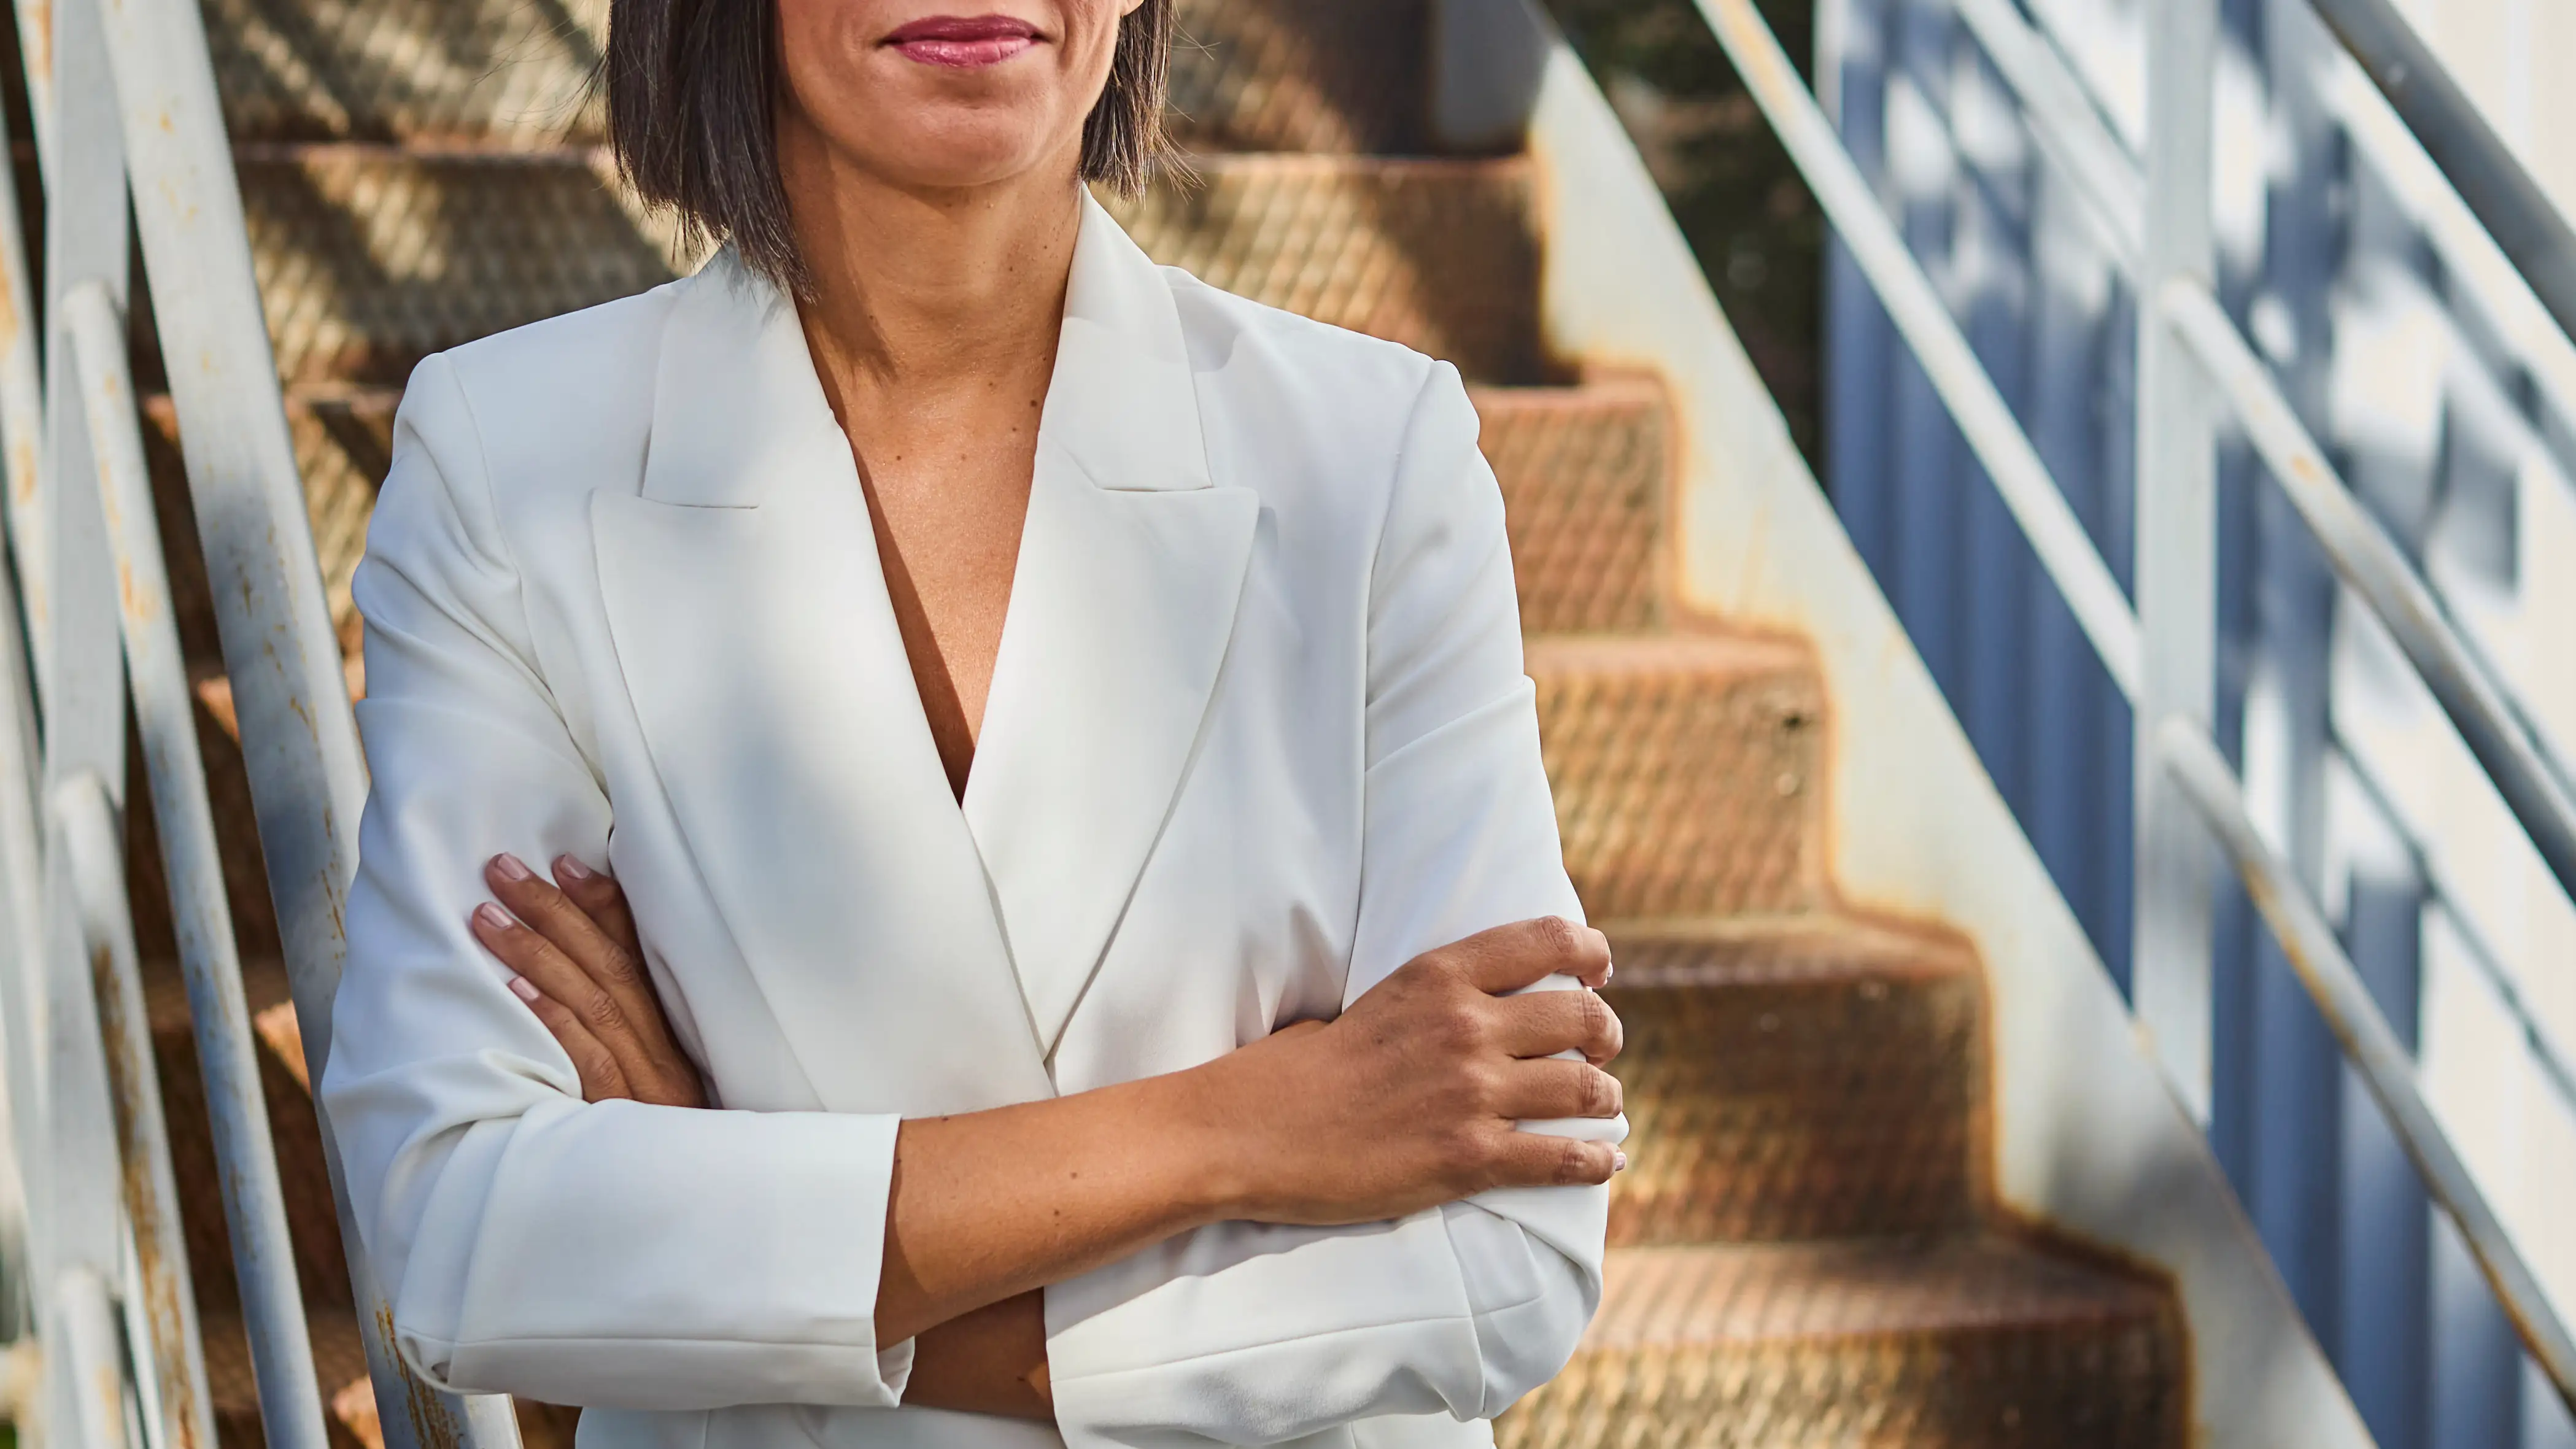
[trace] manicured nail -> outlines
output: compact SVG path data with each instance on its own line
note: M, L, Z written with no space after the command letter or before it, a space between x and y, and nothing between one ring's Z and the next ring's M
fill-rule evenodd
M1630 1161L1623 1150L1614 1150L1614 1172L1625 1171Z
M532 1004L539 999L540 994L537 988L523 977L513 976L508 983L508 988L523 1001Z
M513 854L505 853L495 858L493 864L498 873L505 879L513 881L523 881L529 879L532 873L525 863Z
M557 858L555 865L560 876L576 881L588 881L597 874L575 856L567 854Z
M477 908L475 915L477 922L488 929L497 930L509 930L514 923L510 915L495 903L487 902Z

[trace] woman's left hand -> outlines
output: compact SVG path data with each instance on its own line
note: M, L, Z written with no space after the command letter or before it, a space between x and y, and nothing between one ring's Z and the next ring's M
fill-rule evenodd
M697 1070L676 1043L650 978L632 914L617 881L568 855L555 860L551 883L507 853L490 860L484 874L499 903L478 907L470 926L478 940L515 974L509 986L553 1034L573 1061L587 1102L621 1099L656 1105L702 1108L708 1104Z

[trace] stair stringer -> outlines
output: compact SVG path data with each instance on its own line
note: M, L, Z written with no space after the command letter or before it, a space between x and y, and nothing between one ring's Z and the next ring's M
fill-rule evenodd
M1992 1006L1993 1193L2006 1210L2170 1275L2180 1293L2190 1341L2193 1443L2217 1446L2366 1446L2372 1441L2195 1126L2165 1082L2139 1027L1830 507L1619 121L1570 47L1529 0L1438 0L1433 114L1443 140L1460 149L1492 149L1519 115L1536 168L1544 333L1551 354L1584 367L1660 374L1675 400L1682 598L1732 626L1795 634L1813 643L1830 699L1826 844L1829 881L1851 905L1939 922L1964 934L1983 958Z

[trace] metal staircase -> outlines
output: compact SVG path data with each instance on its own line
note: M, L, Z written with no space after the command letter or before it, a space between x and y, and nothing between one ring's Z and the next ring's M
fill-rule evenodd
M2261 836L2199 713L2208 536L2168 529L2134 607L2067 514L2063 497L1748 0L1699 5L2137 712L2139 790L2157 801L2136 1014L2119 998L1817 489L1598 87L1527 0L1180 0L1192 36L1175 84L1201 180L1123 206L1148 249L1229 289L1456 359L1473 381L1508 513L1569 869L1619 949L1635 1167L1615 1188L1608 1298L1571 1367L1497 1425L1504 1445L2364 1444L2368 1435L2226 1191L2192 1112L2208 1100L2206 950L2193 941L2209 844L2236 866L2547 1376L2576 1404L2576 1343L2444 1133L2331 929ZM694 263L615 187L585 97L604 0L14 0L40 191L43 275L0 192L0 456L10 547L0 606L0 1003L23 1220L0 1219L44 1365L43 1431L81 1449L559 1446L572 1412L431 1392L388 1357L381 1292L346 1247L304 1067L322 1054L363 777L344 695L360 689L347 593L405 375L426 352L653 285ZM2212 0L2158 0L2149 59L2161 116L2137 175L2006 0L1953 0L2115 220L2144 187L2153 427L2141 473L2169 525L2198 506L2212 418L2170 387L2206 373L2356 594L2381 616L2560 881L2576 885L2576 790L2349 494L2197 275ZM2355 35L2405 38L2382 0L2322 0ZM2398 86L2406 126L2449 136L2442 97ZM2568 320L2576 292L2516 261ZM2468 207L2530 220L2489 186Z
M1547 754L1575 882L1618 946L1634 1168L1615 1187L1609 1290L1593 1332L1569 1370L1497 1426L1505 1449L1646 1445L2179 1445L2187 1437L2189 1349L2170 1285L2017 1224L1992 1190L1992 1043L1985 981L1973 949L1938 926L1872 918L1841 906L1823 844L1836 702L1800 638L1730 628L1681 602L1672 393L1653 374L1585 371L1551 357L1543 336L1535 163L1525 154L1440 155L1428 115L1434 20L1429 0L1185 0L1174 101L1201 183L1157 190L1120 214L1153 255L1233 291L1453 359L1469 375L1506 500ZM404 376L429 351L658 284L691 262L612 185L584 93L604 6L524 0L205 0L204 11L322 572L343 647L357 642L347 594ZM317 1363L335 1442L380 1443L303 1069L169 403L147 395L155 477L240 937ZM221 1442L254 1443L260 1419L226 1248L213 1151L148 832L128 842L151 1013ZM521 1404L520 1430L532 1443L569 1443L570 1414ZM135 327L138 388L164 386L149 327Z

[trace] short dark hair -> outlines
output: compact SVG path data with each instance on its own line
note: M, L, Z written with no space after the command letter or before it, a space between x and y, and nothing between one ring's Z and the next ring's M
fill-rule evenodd
M601 65L609 144L621 173L646 203L676 212L685 241L731 241L747 264L793 292L805 294L808 280L778 169L773 113L782 83L775 0L612 0L607 42ZM1085 123L1081 169L1083 179L1131 197L1141 191L1170 149L1163 117L1175 24L1175 0L1145 0L1123 20L1105 93Z

